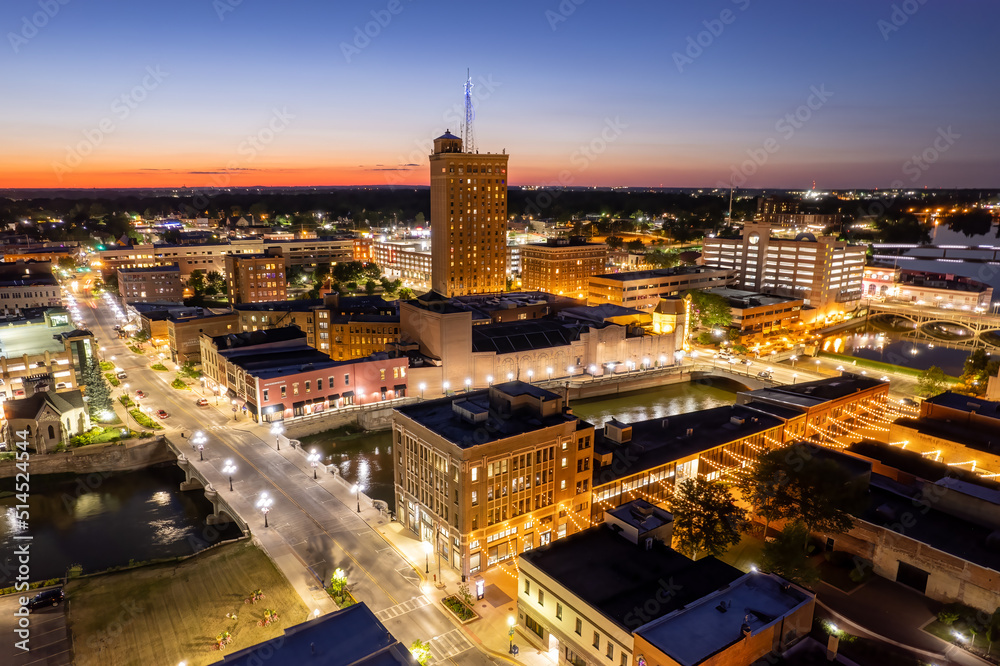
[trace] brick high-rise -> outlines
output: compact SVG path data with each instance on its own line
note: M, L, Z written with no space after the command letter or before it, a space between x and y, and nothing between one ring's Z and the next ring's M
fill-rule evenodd
M434 149L430 156L432 285L434 290L448 297L470 294L496 293L504 291L506 286L507 178L508 155L491 153L464 153L462 139L447 132L434 140Z

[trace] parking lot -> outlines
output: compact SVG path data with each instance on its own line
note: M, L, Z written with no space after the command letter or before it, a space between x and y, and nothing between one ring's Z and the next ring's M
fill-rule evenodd
M71 644L66 623L66 603L42 609L29 615L30 621L28 651L24 651L14 646L19 639L14 632L18 619L14 614L19 609L18 594L0 596L0 662L6 666L68 666L72 663ZM38 592L33 590L30 597Z

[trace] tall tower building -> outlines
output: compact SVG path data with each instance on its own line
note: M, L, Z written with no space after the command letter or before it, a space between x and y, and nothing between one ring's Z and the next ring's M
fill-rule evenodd
M434 140L433 152L430 156L432 289L448 297L470 294L496 293L504 291L506 282L507 180L507 153L463 153L463 140L448 131Z

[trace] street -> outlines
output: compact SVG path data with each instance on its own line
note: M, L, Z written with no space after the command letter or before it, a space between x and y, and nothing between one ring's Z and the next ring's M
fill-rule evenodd
M330 491L331 474L315 482L306 468L295 465L304 457L287 443L277 452L267 426L255 424L244 415L237 422L224 411L229 405L197 407L197 394L168 386L175 373L150 370L147 358L134 354L114 332L114 314L98 299L87 299L81 312L102 346L104 358L116 357L114 363L126 371L131 393L141 389L150 395L142 403L154 410L163 408L170 416L162 422L167 436L183 449L194 430L202 430L208 437L202 462L193 451L187 456L246 521L271 557L298 590L308 606L333 611L333 605L319 583L327 584L335 568L344 569L352 592L359 601L364 601L380 617L386 617L386 626L405 646L418 639L430 642L434 658L470 666L490 663L490 658L477 649L461 627L451 621L437 605L411 601L423 597L421 576L387 541L360 516L352 502L345 503ZM264 491L274 500L265 529L262 515L253 508ZM237 464L232 493L221 467L229 458ZM309 590L302 581L310 581Z

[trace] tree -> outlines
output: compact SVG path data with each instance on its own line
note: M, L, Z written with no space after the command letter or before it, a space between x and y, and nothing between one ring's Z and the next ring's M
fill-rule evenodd
M133 337L134 342L139 346L146 342L150 340L150 335L144 330L139 330Z
M695 290L687 292L691 297L693 319L697 320L699 325L704 328L728 328L732 323L732 312L728 300L718 295Z
M949 384L945 372L936 366L932 366L923 372L918 381L916 387L915 392L924 397L929 397L937 395L945 391Z
M191 272L188 282L188 284L195 296L200 296L204 294L206 289L205 272L199 268Z
M370 296L375 295L377 288L376 282L372 280L368 280L365 284L364 288L367 295Z
M226 293L226 283L225 279L219 271L211 271L207 273L205 280L205 294L211 296Z
M625 246L628 251L632 253L637 253L637 254L645 252L645 246L643 242L639 239L635 239L628 242Z
M330 586L335 595L339 595L346 589L347 583L347 578L345 573L342 568L337 568L332 576Z
M793 521L786 524L780 535L772 541L766 542L763 548L761 563L763 570L775 573L795 582L808 585L816 582L819 578L819 573L817 569L811 562L809 552L802 547L802 543L808 541L808 528L800 521Z
M86 389L87 403L91 417L96 420L105 420L107 412L113 413L113 405L111 397L111 390L106 379L100 369L99 363L96 357L92 355L89 362L83 369L82 381Z
M421 666L427 666L431 658L430 643L418 639L413 641L410 647L411 654L416 662Z
M415 293L411 288L407 287L400 288L398 293L401 300L410 300L415 297Z
M611 250L615 250L619 249L623 246L624 242L622 238L614 235L611 235L606 237L605 243Z
M682 552L687 553L694 560L701 551L713 556L719 555L740 541L742 529L746 522L745 511L737 506L732 495L722 482L699 479L683 481L673 501L674 525L673 536Z
M752 472L761 497L769 497L767 510L771 518L801 520L809 532L844 533L853 527L855 521L850 513L862 507L865 489L863 480L853 478L837 461L817 456L818 449L809 444L799 443L784 448L774 449L761 455ZM802 545L804 550L807 542L804 538Z

